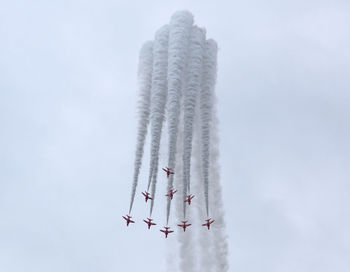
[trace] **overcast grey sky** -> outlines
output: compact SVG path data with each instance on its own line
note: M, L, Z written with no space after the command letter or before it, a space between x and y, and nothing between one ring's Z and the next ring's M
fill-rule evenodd
M208 37L216 40L219 45L217 96L220 122L222 181L230 251L230 272L309 272L350 272L350 142L350 31L350 1L272 1L107 1L1 1L0 18L0 271L8 272L75 271L139 271L144 265L156 271L166 271L167 242L158 232L146 232L144 224L136 224L127 230L120 216L127 212L131 187L136 134L137 65L139 50L144 41L152 39L156 30L169 21L173 11L187 9L193 13L197 24L206 28ZM146 210L140 198L134 204L134 216L139 220L145 216ZM159 206L155 211L155 217L162 218L165 210Z

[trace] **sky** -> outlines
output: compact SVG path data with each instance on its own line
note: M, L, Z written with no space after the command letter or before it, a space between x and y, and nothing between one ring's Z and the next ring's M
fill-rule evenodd
M350 3L346 1L276 1L110 1L1 1L0 21L0 271L12 272L71 271L141 271L166 271L175 242L166 240L156 231L148 232L142 223L127 229L120 217L128 211L136 140L137 67L139 50L145 41L152 40L157 29L168 22L175 11L185 9L194 13L195 23L206 28L208 37L216 40L219 45L217 91L221 151L220 164L229 246L230 271L243 272L307 272L350 271L350 253L350 79ZM141 196L134 203L134 217L139 221L147 214ZM155 217L163 218L166 203L155 208ZM145 166L140 177L148 176Z

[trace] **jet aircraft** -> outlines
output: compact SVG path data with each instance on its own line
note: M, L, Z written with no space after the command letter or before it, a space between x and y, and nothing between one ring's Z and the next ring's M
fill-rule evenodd
M135 221L131 220L131 216L127 215L125 216L127 217L123 216L122 216L126 221L128 227L129 223L135 223Z
M188 202L189 205L191 205L191 200L196 196L189 194L191 195L188 195L186 200L183 202Z
M208 229L209 231L210 229L210 225L216 220L209 221L212 219L210 218L208 219L206 219L206 223L204 224L202 224L202 226L206 226Z
M170 227L164 227L164 230L159 230L164 233L165 233L165 238L167 238L168 234L173 232L175 231L170 230L169 231Z
M149 230L152 225L156 225L157 224L152 222L153 219L147 218L149 220L143 220L148 226L148 228Z
M171 171L173 169L166 167L165 168L161 168L166 172L167 176L168 179L170 175L175 173Z
M178 224L177 226L182 227L185 233L186 227L191 226L191 224L187 224L186 225L187 221L182 221L181 220L182 224Z
M145 196L145 202L149 201L147 200L150 199L152 200L154 198L150 197L150 193L146 191L141 193Z
M178 190L175 190L171 189L168 194L164 195L170 197L171 201L172 200L174 195L177 191Z

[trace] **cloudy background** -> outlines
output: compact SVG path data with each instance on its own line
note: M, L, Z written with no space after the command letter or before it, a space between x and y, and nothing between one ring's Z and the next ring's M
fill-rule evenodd
M3 1L0 10L0 272L140 271L146 265L146 271L165 271L167 262L177 262L171 256L171 248L157 230L146 232L144 224L136 224L127 230L120 216L128 210L136 137L137 62L139 50L143 42L152 38L157 28L168 22L172 13L180 9L187 9L194 13L196 24L207 27L207 36L216 39L220 47L217 91L220 123L222 180L229 244L230 271L245 272L303 272L350 271L350 55L350 1L276 1L184 1ZM139 221L146 215L141 195L134 205L134 216ZM165 208L159 201L154 216L162 221Z

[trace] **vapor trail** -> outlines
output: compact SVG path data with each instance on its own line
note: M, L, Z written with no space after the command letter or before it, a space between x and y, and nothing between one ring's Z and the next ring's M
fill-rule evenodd
M159 29L156 34L153 49L153 72L152 77L151 100L151 149L150 172L148 190L152 180L152 190L151 194L152 198L150 210L150 217L153 209L156 186L159 155L159 150L161 134L162 130L167 93L167 74L168 52L168 45L169 27L166 25Z
M193 233L192 229L189 229L184 232L179 233L178 238L178 240L180 244L180 250L179 254L181 259L179 266L180 266L180 271L185 272L191 272L196 271L196 266L197 264L195 258L197 254L194 245L194 241Z
M175 196L176 229L180 250L176 259L180 258L178 270L187 272L200 271L206 272L213 271L224 272L228 270L228 247L225 227L223 205L218 163L219 151L218 144L215 90L217 63L217 46L215 41L206 39L205 30L193 25L193 15L186 11L175 12L168 25L164 26L157 31L153 42L146 43L140 52L139 69L138 75L140 92L140 99L138 105L139 122L138 126L133 181L129 214L132 210L143 157L145 141L149 125L151 133L150 164L147 189L151 194L150 217L153 210L156 190L159 164L160 145L162 136L168 139L168 148L167 166L175 171L175 175L169 175L167 190L176 189L180 192ZM192 204L186 215L187 205L184 201L191 190L191 183L197 200ZM209 232L200 225L211 213L215 222ZM179 230L176 224L187 218L191 226L184 232ZM171 199L167 198L167 209L166 224L170 221ZM168 123L167 134L162 135L163 125L166 116Z
M211 184L211 201L210 201L213 211L215 211L215 222L213 225L213 238L214 246L213 250L215 254L215 258L216 262L214 264L216 268L216 271L220 271L225 272L229 270L228 255L228 245L226 232L225 227L224 214L222 196L222 191L220 183L220 169L218 161L219 155L219 151L218 122L216 104L216 100L214 88L212 90L213 102L213 106L211 127L210 164L209 168ZM217 46L214 40L208 40L207 45L212 50L212 54L216 54L217 50Z
M177 237L179 244L179 266L177 271L188 272L196 271L195 268L195 261L194 259L195 253L193 249L193 240L192 236L193 232L190 228L184 233L179 231ZM177 143L178 147L176 158L178 162L175 169L177 174L174 176L175 181L175 185L178 190L182 190L183 185L183 172L181 171L183 168L183 162L181 159L183 155L183 144L182 146L183 138L183 130L179 130L178 135ZM176 211L175 209L178 224L183 219L183 215L182 211L183 205L183 199L178 197L174 198L176 207ZM183 110L181 109L180 115L179 126L183 126ZM181 104L181 108L184 106Z
M217 46L215 41L211 40L207 40L205 46L205 56L203 62L203 67L202 86L200 94L200 107L201 147L200 146L201 154L201 158L202 162L201 164L203 184L204 184L204 190L206 213L208 217L209 214L209 199L208 195L209 185L209 168L210 154L209 150L210 144L210 127L212 116L213 92L214 94L216 80L217 58Z
M191 216L191 222L193 225L193 231L197 234L195 246L197 247L198 253L197 255L198 271L204 272L208 272L213 271L213 263L215 262L212 243L212 233L205 230L201 225L203 222L203 220L206 216L206 210L204 205L205 201L205 196L203 188L202 168L201 149L200 151L201 141L201 125L199 121L200 117L200 105L199 100L196 107L196 112L194 126L193 155L192 154L193 164L193 172L191 176L192 178L192 188L196 193L197 200L193 204L195 208L196 213L196 217Z
M228 245L226 232L225 227L224 215L222 197L222 192L220 182L220 168L218 164L219 150L219 142L217 132L217 119L215 115L212 125L212 140L211 151L210 178L212 182L211 195L212 200L211 201L212 208L215 212L215 221L213 225L212 231L213 239L214 244L213 251L215 255L215 260L216 271L220 271L224 272L229 270L228 255Z
M132 189L130 206L129 210L129 214L131 212L135 196L138 179L140 170L142 163L142 159L144 151L144 146L149 122L150 108L150 95L152 75L153 49L153 42L149 41L144 44L140 52L139 61L138 73L139 93L138 110L139 114L139 118L137 138L137 143L135 155L134 172Z
M183 181L184 184L183 189L183 199L185 200L187 194L190 190L190 179L191 157L192 149L193 127L193 121L195 113L195 109L196 99L201 87L202 67L205 39L205 31L195 26L192 29L189 49L190 51L188 61L188 66L186 84L184 92L184 139L183 146L184 144L183 161L183 174L184 172ZM186 216L186 204L184 201L183 206L184 219Z
M193 18L192 14L186 11L179 12L176 12L172 17L170 21L168 63L168 99L167 103L169 136L168 163L169 168L175 169L176 163L176 153L178 129L180 106L182 93L181 92L188 51L188 46L191 29L193 22ZM174 175L170 175L168 182L168 192L173 188ZM167 225L169 220L171 201L168 197L167 206Z

